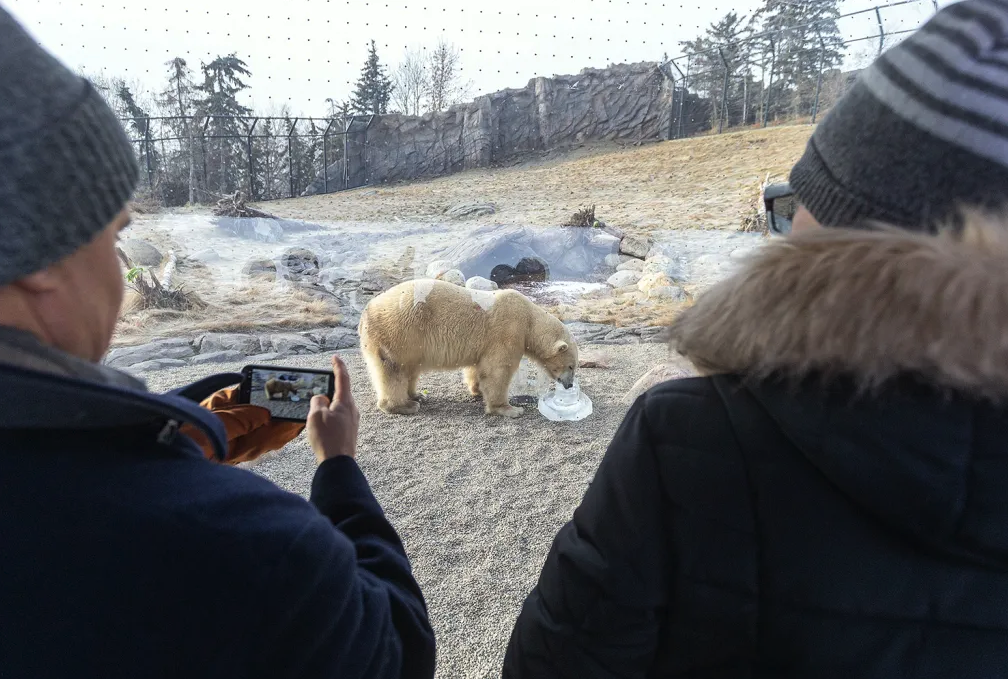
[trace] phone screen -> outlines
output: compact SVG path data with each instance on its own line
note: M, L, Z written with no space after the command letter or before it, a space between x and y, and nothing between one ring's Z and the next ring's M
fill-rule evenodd
M331 398L334 385L334 378L332 372L314 371L307 371L281 367L249 366L244 369L248 383L248 403L267 408L275 419L305 421L309 412L311 398L316 395L325 395Z

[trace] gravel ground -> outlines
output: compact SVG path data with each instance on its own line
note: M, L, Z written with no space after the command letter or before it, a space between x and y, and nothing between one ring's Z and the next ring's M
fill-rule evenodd
M418 417L391 417L379 412L358 351L339 352L347 363L361 415L358 460L375 493L402 538L427 601L438 640L438 678L466 678L499 677L504 650L521 603L534 584L557 529L568 520L582 496L627 408L620 399L639 377L667 356L663 345L626 345L580 348L611 367L607 369L582 369L579 379L583 390L593 401L594 413L579 423L551 423L532 408L519 420L484 417L481 406L464 391L460 373L429 374L419 381L429 394ZM302 435L288 446L248 466L283 488L307 497L315 463ZM168 369L144 375L152 391L164 391L215 372L240 370L241 363ZM327 355L286 358L284 365L308 368L327 368Z

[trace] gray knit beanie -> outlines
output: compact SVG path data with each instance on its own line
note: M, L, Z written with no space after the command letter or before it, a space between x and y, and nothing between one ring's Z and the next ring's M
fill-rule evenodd
M1004 0L967 0L944 8L910 37L886 52L861 74L851 90L835 105L814 132L802 157L791 172L790 183L800 201L820 223L827 226L854 226L870 221L881 221L915 230L933 231L937 223L953 218L960 207L1000 208L1008 204L1008 3Z
M92 240L125 207L137 184L140 169L128 138L108 105L86 80L78 77L46 51L0 6L0 285L5 285L64 258Z

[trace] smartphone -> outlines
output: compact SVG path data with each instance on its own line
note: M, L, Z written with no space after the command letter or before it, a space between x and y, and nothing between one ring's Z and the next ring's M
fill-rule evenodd
M309 411L311 398L316 395L326 395L331 401L335 387L335 378L332 370L316 370L278 366L250 365L240 370L243 377L239 390L239 401L267 408L275 420L298 422L306 422Z

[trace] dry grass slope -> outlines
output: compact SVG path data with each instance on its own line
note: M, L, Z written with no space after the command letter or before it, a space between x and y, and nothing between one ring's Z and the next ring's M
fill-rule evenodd
M736 228L751 196L751 187L767 176L784 176L800 155L813 128L808 124L737 132L658 143L636 148L622 148L606 145L583 148L552 158L538 159L509 167L474 170L426 181L358 189L352 191L268 203L270 211L279 216L312 220L390 221L398 219L418 221L444 221L444 211L454 205L475 200L495 203L498 213L476 219L483 222L546 226L564 224L573 212L586 205L595 204L598 219L631 230L698 228Z

